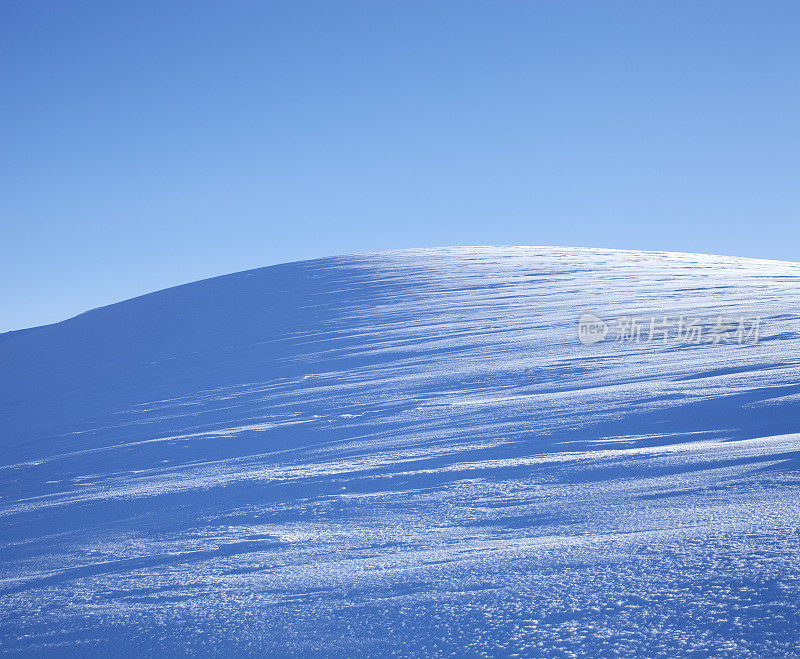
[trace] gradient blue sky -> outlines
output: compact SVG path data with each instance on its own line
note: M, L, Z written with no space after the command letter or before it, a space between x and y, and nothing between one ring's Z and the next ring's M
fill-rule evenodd
M768 1L471 1L95 2L0 1L0 271L0 331L61 320L80 311L179 283L290 260L388 248L465 244L569 245L708 252L800 261L800 3Z

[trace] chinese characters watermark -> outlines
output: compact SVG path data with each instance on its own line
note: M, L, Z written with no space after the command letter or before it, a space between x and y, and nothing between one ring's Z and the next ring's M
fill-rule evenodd
M725 344L754 344L759 342L762 322L760 317L729 316L695 317L681 316L677 317L657 316L644 317L624 316L607 322L593 313L584 313L578 320L578 340L585 345L591 345L607 339L623 343L652 343L693 345L708 344L716 345Z

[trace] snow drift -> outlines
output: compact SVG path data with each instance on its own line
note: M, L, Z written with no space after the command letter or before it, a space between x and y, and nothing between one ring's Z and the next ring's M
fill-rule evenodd
M2 651L45 655L275 654L280 655L430 654L560 656L790 655L800 641L800 338L800 264L698 255L553 248L455 248L399 251L286 264L188 284L89 312L62 323L0 336L0 606ZM588 347L577 340L576 321L585 312L604 318L759 316L763 325L757 343L604 340Z

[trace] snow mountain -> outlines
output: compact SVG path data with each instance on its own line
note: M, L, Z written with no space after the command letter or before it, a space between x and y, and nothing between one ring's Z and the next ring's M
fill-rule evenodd
M286 264L191 283L94 310L57 324L0 335L0 651L31 656L560 656L799 656L800 616L800 264L705 255L535 247L478 247L394 251ZM596 342L578 340L582 315L608 333Z

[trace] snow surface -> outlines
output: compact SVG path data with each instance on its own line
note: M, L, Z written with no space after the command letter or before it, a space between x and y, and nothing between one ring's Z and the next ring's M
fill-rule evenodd
M800 264L698 255L585 249L496 247L397 251L281 265L192 283L95 310L58 324L0 336L0 650L34 655L164 656L176 654L554 656L797 656L800 639ZM628 315L761 316L764 330L757 345L689 345L606 341L587 347L577 341L576 320L585 311L607 319Z

